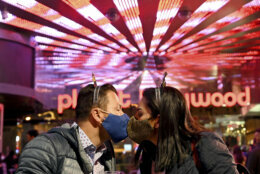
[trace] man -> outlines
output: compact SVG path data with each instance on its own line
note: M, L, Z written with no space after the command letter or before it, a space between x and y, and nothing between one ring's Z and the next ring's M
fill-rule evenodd
M115 163L113 147L109 140L111 139L115 142L119 142L127 137L126 127L129 119L127 115L123 114L121 106L118 98L116 89L111 85L107 84L100 87L100 86L89 85L80 90L78 97L76 111L76 122L71 125L67 124L63 125L60 127L51 129L47 134L37 136L34 140L30 141L24 149L19 160L18 174L23 173L33 173L42 174L40 173L56 174L63 173L61 174L100 173L104 173L104 171L111 171L115 170Z
M260 172L260 128L256 130L255 135L255 139L256 147L249 153L247 161L247 167L250 173L251 174L259 174Z
M38 137L38 131L34 129L30 130L27 132L27 140L28 142L35 138L37 135Z

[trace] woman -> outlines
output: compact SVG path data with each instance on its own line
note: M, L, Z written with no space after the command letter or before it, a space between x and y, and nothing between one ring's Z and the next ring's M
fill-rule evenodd
M149 88L144 90L142 99L139 104L139 107L135 116L131 118L128 124L128 134L131 139L138 143L141 143L140 147L143 147L145 155L149 155L155 165L155 172L164 171L165 173L184 174L188 173L192 174L201 173L231 173L238 173L232 155L221 138L214 133L208 131L197 123L192 117L186 104L185 98L176 88L170 87L162 87L160 88ZM154 144L154 148L149 152L144 146L148 144L146 140L147 140ZM140 165L142 173L149 173L153 172L153 165L150 165L151 171L142 172L142 165Z

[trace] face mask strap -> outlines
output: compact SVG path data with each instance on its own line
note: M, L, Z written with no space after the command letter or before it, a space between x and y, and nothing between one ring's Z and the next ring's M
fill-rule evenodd
M109 114L109 112L105 111L102 109L99 110L104 113Z

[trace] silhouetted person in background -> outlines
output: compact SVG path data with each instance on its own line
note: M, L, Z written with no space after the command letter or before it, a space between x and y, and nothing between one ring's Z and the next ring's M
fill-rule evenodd
M249 170L251 174L259 174L260 172L260 128L256 130L255 135L255 139L256 147L249 153L247 161L247 167Z
M37 135L38 137L38 131L34 129L30 130L27 132L27 140L28 142L35 138Z
M8 174L12 174L14 172L10 172L13 170L13 171L17 170L14 168L18 167L15 165L18 163L18 159L17 156L13 150L11 151L10 151L6 158L5 157L4 161L6 164L7 172Z
M233 155L236 163L239 163L244 165L244 161L245 163L244 158L241 148L240 150L240 146L236 145L235 147L234 145Z

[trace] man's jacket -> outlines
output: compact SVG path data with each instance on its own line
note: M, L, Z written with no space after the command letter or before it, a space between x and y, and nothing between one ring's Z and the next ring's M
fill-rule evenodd
M65 124L60 127L54 128L49 131L45 134L40 135L35 138L26 145L19 159L19 165L16 173L19 174L23 173L48 174L87 174L93 172L93 167L91 162L83 148L80 141L77 126L70 127L70 124ZM115 161L113 148L111 142L105 142L107 149L104 153L100 159L100 163L104 165L105 169L109 171L115 170Z

